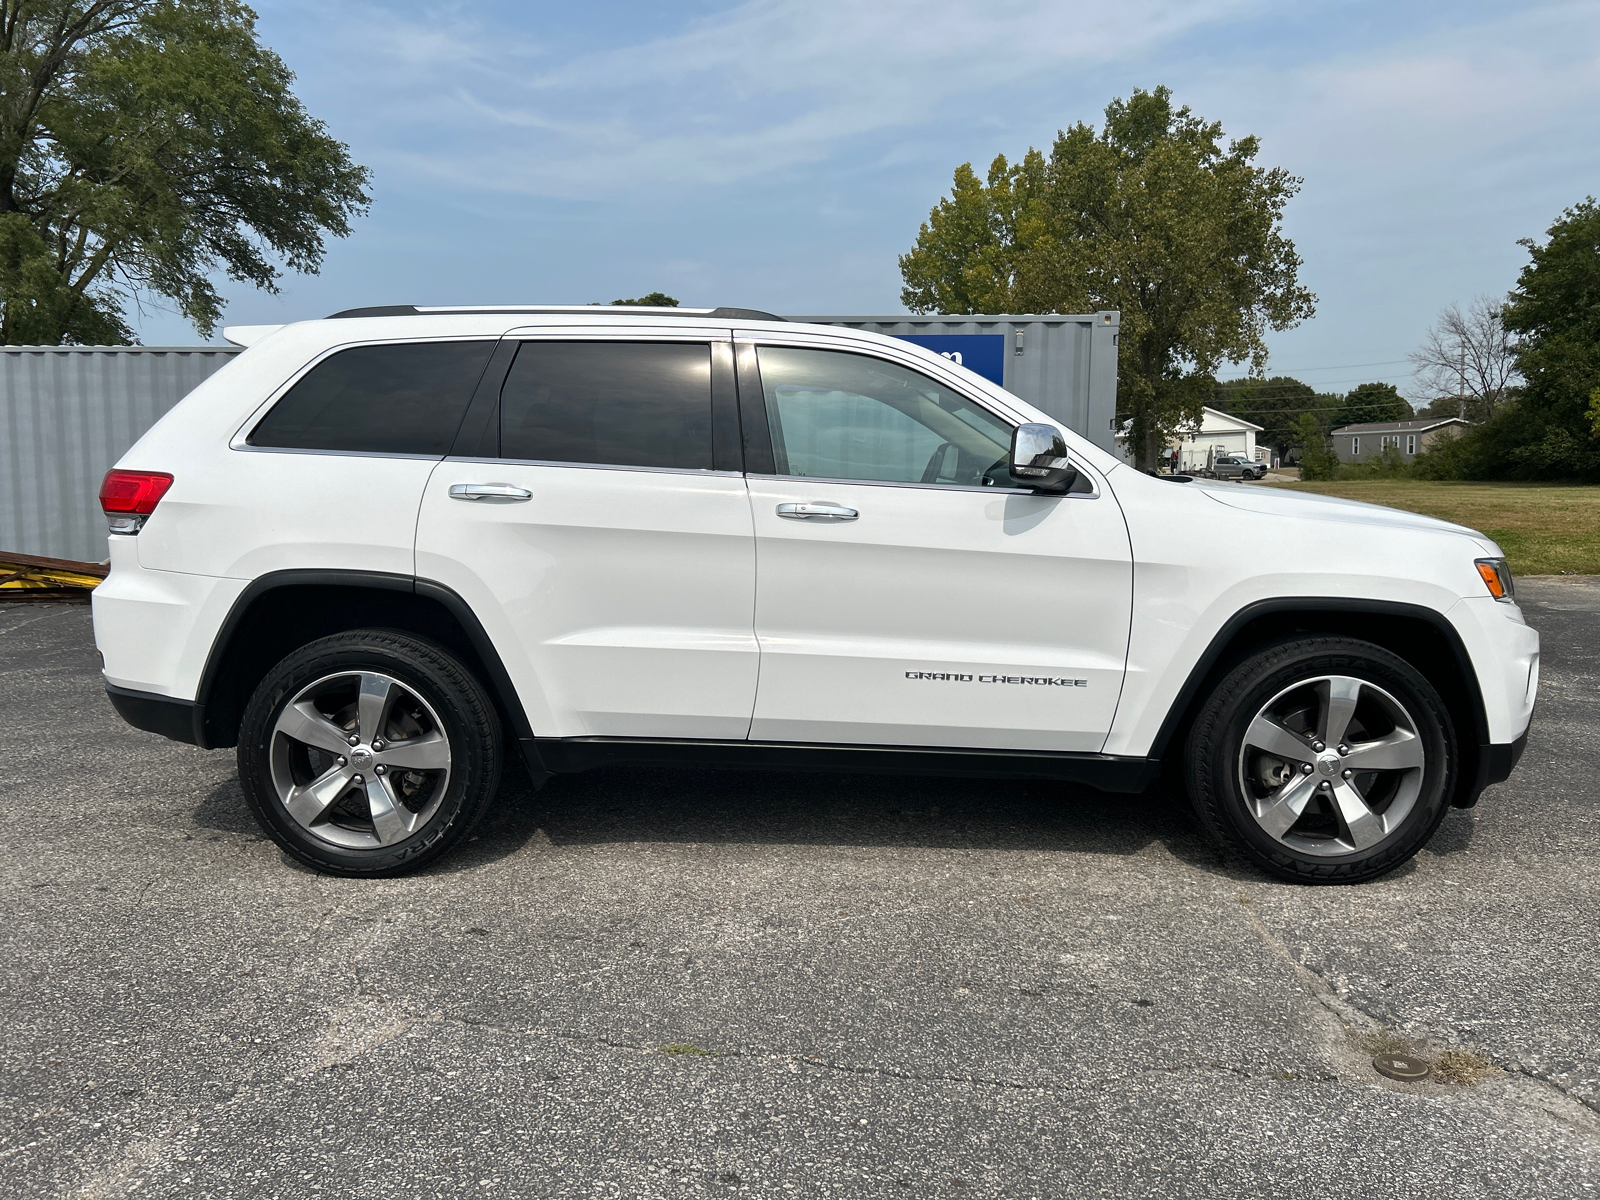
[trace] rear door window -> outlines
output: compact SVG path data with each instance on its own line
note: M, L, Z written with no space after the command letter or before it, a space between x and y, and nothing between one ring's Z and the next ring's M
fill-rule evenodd
M496 343L490 340L393 344L356 347L331 354L295 383L251 433L246 443L259 447L445 456Z
M516 460L649 468L710 470L712 466L711 347L703 343L555 342L531 341L521 345L501 392L501 457Z

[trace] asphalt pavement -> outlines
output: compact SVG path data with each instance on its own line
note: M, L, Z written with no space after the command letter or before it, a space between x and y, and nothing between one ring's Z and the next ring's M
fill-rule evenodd
M558 779L536 795L515 778L475 841L423 875L379 882L323 878L295 865L259 834L243 806L231 752L184 747L122 726L103 694L85 606L0 606L0 1197L1450 1197L1600 1196L1600 744L1600 578L1519 580L1527 614L1544 636L1543 694L1524 763L1473 810L1451 812L1429 851L1371 885L1315 888L1274 883L1212 849L1174 798L1110 796L1056 784L624 769ZM1393 1082L1371 1069L1374 1050L1415 1051L1460 1081Z

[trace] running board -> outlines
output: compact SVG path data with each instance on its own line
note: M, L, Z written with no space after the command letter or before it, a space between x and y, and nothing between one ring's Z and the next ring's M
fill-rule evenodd
M1085 753L741 741L591 737L522 739L522 748L531 768L537 763L547 773L574 773L612 765L657 764L752 770L802 770L998 778L1051 779L1086 784L1107 792L1134 793L1144 790L1160 775L1160 759Z

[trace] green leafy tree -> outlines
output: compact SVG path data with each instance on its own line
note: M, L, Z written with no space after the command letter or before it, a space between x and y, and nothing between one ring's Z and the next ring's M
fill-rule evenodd
M1504 325L1516 336L1517 367L1525 382L1521 397L1491 423L1495 440L1484 444L1489 472L1524 478L1600 480L1600 430L1589 414L1600 409L1595 393L1600 392L1600 208L1592 197L1565 211L1550 227L1545 244L1521 240L1531 256L1503 310Z
M1394 386L1386 383L1362 383L1347 394L1339 411L1333 415L1333 428L1354 424L1410 420L1414 414L1411 405L1401 397Z
M618 299L611 302L614 306L678 307L680 303L677 299L659 291L655 291L634 299Z
M351 217L366 210L368 174L289 91L294 77L275 54L256 40L253 11L234 0L0 0L0 342L45 344L132 341L124 310L129 299L156 298L171 303L205 335L216 326L224 301L211 280L215 274L275 291L281 264L314 274L324 258L324 234L347 236Z
M1298 423L1300 415L1327 407L1327 399L1318 395L1312 387L1297 379L1285 376L1276 376L1265 380L1256 378L1228 381L1217 386L1211 406L1261 426L1263 431L1257 435L1257 443L1271 446L1281 458L1286 456L1291 447L1299 444Z
M1331 480L1337 476L1340 466L1337 456L1330 447L1326 428L1313 413L1305 413L1297 419L1295 427L1296 441L1300 449L1299 460L1302 480Z
M1047 157L1033 148L1015 165L998 155L981 181L968 163L956 170L951 193L932 210L912 251L900 258L904 303L915 312L1056 312L1120 310L1118 408L1140 469L1151 469L1173 433L1196 424L1214 389L1213 373L1223 362L1265 367L1265 330L1290 328L1313 314L1315 298L1296 281L1300 260L1281 226L1282 211L1303 181L1281 169L1257 167L1258 140L1250 136L1223 144L1223 128L1171 103L1171 90L1162 87L1108 104L1100 132L1083 122L1059 133Z

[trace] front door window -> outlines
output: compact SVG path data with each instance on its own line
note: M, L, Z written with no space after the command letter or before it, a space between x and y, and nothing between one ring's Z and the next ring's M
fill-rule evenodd
M920 373L891 362L851 353L781 347L760 347L759 364L777 474L805 478L972 486L1011 486L1007 472L1011 427L958 393Z

